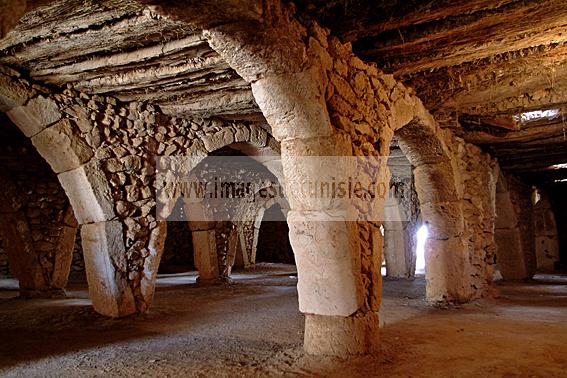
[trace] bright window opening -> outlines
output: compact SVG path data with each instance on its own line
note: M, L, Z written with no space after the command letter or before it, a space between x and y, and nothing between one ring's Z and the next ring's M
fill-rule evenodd
M521 123L527 122L534 121L545 118L549 119L553 119L559 115L560 111L559 109L550 109L546 110L540 110L521 113L513 117L518 122L523 122Z
M416 259L416 274L425 274L425 244L428 237L428 229L426 225L422 225L419 229L417 233Z
M563 163L561 164L557 164L549 166L547 169L555 170L558 169L567 169L567 164Z

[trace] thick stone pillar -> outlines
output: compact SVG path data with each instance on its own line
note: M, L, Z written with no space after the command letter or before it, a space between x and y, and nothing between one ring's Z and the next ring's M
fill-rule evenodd
M386 263L387 277L392 278L408 278L408 266L405 257L406 235L405 231L400 223L391 223L389 222L384 224L384 254Z
M412 243L407 243L406 238L411 236L406 234L406 229L402 220L401 210L397 200L391 197L386 200L384 215L384 221L383 225L384 229L384 253L387 271L387 276L391 278L406 278L410 277L408 263L406 259L407 252L405 248Z
M498 181L495 199L495 210L496 214L495 225L495 237L497 264L504 280L521 280L531 278L535 272L535 267L532 262L535 248L532 219L531 188L527 186L514 177L501 175Z
M298 187L302 181L329 180L338 172L344 173L343 168L306 162L305 157L338 156L353 156L353 145L348 133L333 127L327 107L326 97L328 80L326 70L333 62L323 48L309 50L314 39L310 38L309 47L305 43L305 29L291 17L287 7L272 7L262 21L272 25L257 24L260 30L242 29L242 24L222 26L204 33L212 47L247 81L251 83L254 98L271 127L274 137L281 142L283 173L290 210L288 217L291 243L297 264L300 310L306 314L305 349L308 353L336 355L373 352L377 343L379 293L368 294L366 289L379 290L379 262L378 275L374 275L375 266L365 266L365 281L362 275L359 227L348 215L340 203L314 201L291 191L289 185ZM321 31L323 43L327 46L325 33ZM379 250L377 260L381 259Z
M420 204L422 219L427 226L429 235L425 247L426 273L426 298L431 303L454 302L467 302L472 296L469 276L470 270L469 251L463 240L464 222L462 204L458 197L452 167L445 156L441 156L430 158L425 154L418 159L413 159L421 163L414 170L415 185Z
M119 317L129 315L136 312L136 305L132 291L128 283L126 254L123 239L123 227L121 221L105 221L82 225L81 236L90 297L96 311L104 315L112 317Z
M238 237L236 249L236 254L234 263L234 267L239 268L247 268L253 264L250 259L248 249L248 243L245 230L246 225L241 225L237 230Z
M81 225L81 238L90 298L96 311L101 314L112 317L120 317L130 315L136 312L136 305L133 293L128 283L128 275L123 222L115 219L114 205L109 184L99 164L91 162L59 174L59 179L69 198L73 207L76 218Z
M192 230L192 239L194 254L194 263L199 272L197 280L198 283L203 284L220 283L219 265L216 247L216 233L214 228L209 230Z
M252 264L256 264L257 260L256 255L257 257L257 251L260 229L262 223L265 211L265 208L261 208L258 212L256 219L254 220L251 237L251 240L249 240L250 249L249 254L250 258L249 263Z
M327 156L349 156L351 149L350 138L338 134L321 137L288 139L282 142L282 160L291 210L288 214L289 236L294 253L298 272L299 309L306 315L304 348L309 354L340 355L366 353L374 351L378 341L378 314L364 305L366 301L361 274L361 262L358 227L351 217L349 205L339 200L311 196L312 193L298 192L294 189L302 188L302 184L315 181L330 182L335 177L346 177L345 173L354 168L347 164L337 164L337 160Z
M19 280L19 284L22 295L27 297L31 296L33 292L40 293L49 291L49 286L45 279L43 272L34 248L28 223L23 213L19 212L14 212L10 213L1 213L2 221L0 225L0 231L8 257L12 274Z
M229 277L235 264L236 258L238 251L239 238L237 229L236 227L230 232L227 245L228 249L227 260L227 268L226 266L227 273L226 277Z
M534 221L535 243L535 247L537 262L537 270L543 272L554 272L556 264L560 261L559 240L555 216L548 198L542 197L534 206Z
M71 204L78 223L83 226L85 258L90 293L95 310L106 315L116 317L147 311L152 301L156 276L166 232L164 224L155 219L155 164L153 157L159 153L173 152L177 149L167 145L165 134L171 135L173 124L157 117L154 106L138 103L125 104L110 98L98 97L86 98L68 89L56 95L49 95L45 92L32 90L26 82L0 74L0 107L31 141L34 146L56 174ZM157 123L170 128L169 132L160 135L160 146L148 135L142 138L128 126L133 121L143 124L145 129L158 130ZM57 256L53 264L55 271L49 280L58 285L66 281L66 275L61 273L70 261L67 257ZM70 229L63 227L57 248L71 244ZM45 253L47 243L43 243L38 250Z
M428 228L429 236L425 245L426 273L426 298L430 303L447 302L465 302L469 300L471 295L468 277L469 271L468 250L462 238L463 228L463 220L460 200L451 202L444 202L422 203L421 208L423 219ZM418 174L415 179L418 180Z
M209 221L212 217L202 203L198 202L185 202L185 212L188 222L188 228L192 234L192 239L194 258L194 263L199 273L197 280L198 284L216 284L221 283L218 257L216 232L215 227L217 222Z

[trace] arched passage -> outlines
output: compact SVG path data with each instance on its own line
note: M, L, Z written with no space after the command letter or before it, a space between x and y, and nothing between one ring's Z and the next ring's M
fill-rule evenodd
M386 276L393 279L408 278L414 278L416 271L416 264L417 232L420 225L420 218L419 203L415 189L412 166L398 146L396 140L391 144L388 165L391 176L389 187L389 193L386 199L384 213L384 255L386 267Z
M454 301L467 301L471 295L467 274L467 268L469 264L468 250L462 241L464 223L461 203L457 191L454 170L448 148L440 137L440 131L433 126L416 119L395 132L395 137L398 141L399 146L414 168L415 185L419 200L421 213L424 224L429 228L429 234L426 246L426 296L429 302Z
M237 260L243 265L254 263L254 250L258 235L254 226L257 213L270 198L261 196L256 192L241 192L248 184L253 188L262 188L264 181L280 187L278 175L281 179L281 166L279 162L279 144L259 125L251 125L246 128L232 129L232 134L227 137L226 132L227 128L207 137L207 155L192 156L187 159L182 156L174 156L171 165L181 166L190 179L191 185L196 184L203 193L192 192L182 199L175 197L166 197L158 207L162 220L170 217L174 204L183 201L184 219L172 219L179 221L188 221L188 230L191 234L195 265L199 272L198 283L207 284L230 281L230 273ZM274 187L276 194L281 194L282 190ZM247 232L249 223L253 233ZM162 174L167 177L167 171L157 173ZM167 186L172 183L162 183Z
M295 264L295 261L292 248L288 238L289 228L285 220L285 216L280 204L276 203L269 207L264 211L260 220L261 221L257 237L257 249L255 257L255 262L281 263L288 264Z

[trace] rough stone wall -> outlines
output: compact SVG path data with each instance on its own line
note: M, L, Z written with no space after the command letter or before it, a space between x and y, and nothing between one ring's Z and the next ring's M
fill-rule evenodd
M218 160L214 157L210 159L205 158L192 170L199 182L219 183L222 189L222 183L235 183L234 192L230 186L224 186L228 190L220 189L226 200L216 201L204 201L202 205L207 215L214 224L218 269L221 280L226 280L230 275L231 270L237 259L236 253L246 253L246 258L239 256L243 261L241 265L246 266L255 263L255 248L257 241L257 228L256 224L259 213L269 204L277 200L273 195L281 192L278 180L275 175L259 162L247 157L241 157L233 161L229 159ZM248 192L239 184L249 184L253 192ZM278 152L277 148L274 152Z
M10 240L2 245L12 264L11 271L20 281L20 286L23 291L23 295L39 295L41 291L53 289L62 289L66 285L70 269L72 256L71 252L74 244L77 228L77 224L64 191L54 175L48 171L38 169L30 171L23 170L18 172L5 170L2 174L2 222L0 222L0 231L4 240ZM17 238L12 234L14 225L17 224ZM32 268L37 263L39 269Z
M5 240L0 250L0 277L11 277L10 264L14 265L12 270L20 274L22 284L31 294L32 290L44 291L43 296L48 295L49 288L61 289L67 281L72 247L76 231L76 226L68 200L56 176L35 149L32 144L5 115L1 113L0 122L0 168L2 197L6 202L1 207L6 214L0 219L5 233L10 233L16 227L16 240ZM58 290L51 290L54 295L59 295ZM37 265L37 270L28 265ZM30 280L30 273L35 279ZM37 275L41 271L41 277Z
M236 250L235 238L236 234L236 225L232 222L221 221L216 223L215 227L216 245L220 276L222 278L228 278L230 275L233 262L229 260L234 257Z
M462 237L468 247L471 271L469 273L471 290L474 298L486 295L491 284L494 271L496 246L494 236L495 212L495 194L496 190L495 161L477 147L457 139L458 147L457 151L458 155L453 159L459 163L460 181L460 186L462 190L464 225Z
M535 261L532 202L532 189L514 176L501 173L497 184L495 207L496 212L495 233L497 264L504 280L516 280L529 278L535 273L536 265Z
M403 91L394 88L398 85L392 76L383 74L377 70L375 66L367 65L354 55L349 44L343 44L336 38L329 35L327 31L312 23L309 32L308 48L313 60L318 61L321 68L321 80L324 90L325 101L331 122L339 139L347 140L350 145L348 154L356 156L387 156L393 132L390 125L396 116L391 110L394 101L405 95ZM382 258L381 250L383 242L380 230L381 222L371 222L359 221L355 226L357 230L357 247L353 256L355 276L360 277L359 283L362 302L361 311L378 311L380 304L381 280L380 270ZM378 165L361 163L357 170L357 178L365 183L373 182L376 177L388 178L387 166L383 163ZM361 215L358 219L365 219L365 214L371 215L376 208L382 208L384 198L377 198L373 209L367 201L355 205ZM337 151L336 155L341 155L345 152ZM372 217L369 219L380 219L380 217Z
M464 241L465 255L474 268L467 267L466 280L460 289L463 297L477 297L486 293L490 281L494 251L493 227L494 217L493 202L494 194L493 161L479 149L452 135L450 131L441 129L425 109L413 90L395 81L391 75L384 74L371 65L366 64L353 55L349 44L342 44L336 39L314 25L309 40L309 49L320 63L323 69L322 80L325 90L325 99L331 121L338 133L348 135L352 143L353 154L357 156L387 156L394 132L412 122L418 122L422 131L414 132L413 150L410 154L410 161L431 164L426 155L420 156L423 149L430 148L429 154L436 150L428 146L428 139L420 137L420 133L431 134L440 147L440 155L445 154L448 161L446 165L421 167L421 173L428 170L444 170L449 173L456 192L452 193L439 182L443 178L438 175L433 185L421 190L430 192L423 197L439 195L445 196L426 213L431 216L433 207L436 216L442 215L445 219L439 224L449 224L452 216L457 217L456 223L461 225L442 236L439 232L436 236L442 238L453 237L455 246ZM358 222L362 280L368 308L375 310L378 303L380 249L375 246L382 243L378 229L381 222ZM371 180L375 177L389 177L383 165L358 167L358 174L365 180ZM373 210L368 208L358 208L362 214L370 214ZM430 178L436 175L432 172L426 174ZM456 274L448 271L437 274ZM383 202L376 206L382 209Z
M241 222L238 226L239 237L240 247L243 254L242 261L238 261L238 255L236 261L238 265L237 266L246 268L255 263L256 259L256 246L255 239L257 235L255 227L256 220L251 221Z
M76 238L73 250L70 277L73 280L78 280L82 281L82 280L86 279L85 274L85 265L82 247L81 241L80 232L78 232Z
M13 277L10 271L9 261L8 260L8 256L4 249L3 241L0 238L0 278L11 278Z
M25 213L30 229L35 251L39 258L47 282L51 282L56 263L63 263L68 265L68 261L62 262L57 262L58 249L67 249L69 244L74 245L77 224L72 213L68 213L69 203L63 190L53 175L42 177L19 174L15 184L27 194L22 209ZM68 237L63 236L65 232L70 233ZM62 238L66 239L62 241L67 244L61 246Z

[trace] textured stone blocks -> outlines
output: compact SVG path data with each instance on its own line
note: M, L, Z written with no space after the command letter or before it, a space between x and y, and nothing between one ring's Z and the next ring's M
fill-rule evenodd
M112 195L106 177L98 165L94 161L73 170L61 173L58 177L72 205L77 221L81 224L99 222L111 219L115 217Z
M50 165L56 174L74 169L87 162L92 158L94 154L92 150L78 133L78 130L70 121L65 119L42 131L38 134L32 137L32 142L39 152Z
M11 78L5 75L0 74L0 112L6 112L13 108L24 105L28 99L31 93L31 91L23 85L17 82Z
M19 127L26 136L31 137L42 131L46 127L58 121L61 117L61 113L56 103L51 99L39 96L33 99L32 99L24 106L18 106L8 111L7 114L12 121Z
M125 269L126 265L126 254L123 236L123 227L120 221L111 221L82 225L81 234L90 297L96 311L106 316L115 317L127 316L136 312L136 307L132 291L127 282Z
M290 230L290 241L294 251L299 279L298 284L299 302L300 312L312 314L340 316L348 316L357 311L360 305L360 296L357 290L358 278L354 273L352 235L347 223L342 216L321 212L304 212L290 211L288 215L288 223Z
M469 252L465 244L461 238L451 238L444 240L427 239L425 249L427 286L426 287L426 298L430 303L447 302L465 302L471 299L472 283L471 273L472 273L469 263Z
M305 327L304 349L309 354L320 355L343 356L357 354L371 354L379 352L379 321L378 314L373 312L369 312L348 317L325 316L306 314Z
M199 271L199 282L202 283L209 281L214 281L219 279L219 267L217 255L215 230L211 230L207 231L192 231L192 238L194 254L194 262Z
M279 140L330 135L333 131L324 101L324 91L321 86L322 80L319 70L314 68L300 73L277 76L271 76L258 80L252 84L252 89L255 99L266 118L272 127L274 137Z

